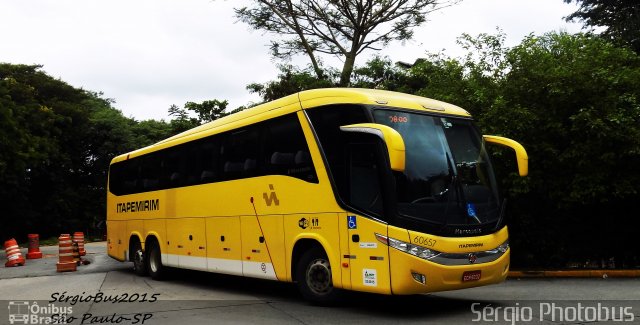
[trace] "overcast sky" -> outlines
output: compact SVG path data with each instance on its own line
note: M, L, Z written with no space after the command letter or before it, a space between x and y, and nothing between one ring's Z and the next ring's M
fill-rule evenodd
M231 109L260 99L245 89L247 83L271 81L277 77L276 63L267 55L269 35L250 30L247 25L236 21L232 9L248 2L244 0L37 0L0 0L0 62L19 64L41 64L47 73L74 86L94 91L103 91L106 97L115 99L115 106L126 115L139 119L167 119L167 110L172 103L181 106L188 101L198 102L209 99L229 100ZM567 5L561 0L464 0L458 5L435 12L428 16L429 22L416 31L414 40L404 44L396 43L384 49L380 54L388 56L394 61L412 62L427 52L445 51L448 55L456 56L462 53L454 41L461 34L494 33L497 26L507 34L507 46L513 46L530 33L540 34L555 30L578 32L582 25L566 23L563 18L576 10L576 5ZM365 52L356 63L363 63L375 52ZM301 57L297 62L306 63Z

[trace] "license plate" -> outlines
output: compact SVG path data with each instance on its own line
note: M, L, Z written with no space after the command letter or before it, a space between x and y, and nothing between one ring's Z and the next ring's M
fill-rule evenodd
M475 271L467 271L463 273L462 278L462 282L464 282L477 281L481 279L481 271L479 270Z

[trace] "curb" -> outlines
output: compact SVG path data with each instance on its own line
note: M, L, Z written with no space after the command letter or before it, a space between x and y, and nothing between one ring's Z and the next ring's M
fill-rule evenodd
M614 278L636 278L640 277L640 270L566 270L562 271L558 270L559 271L509 271L508 276L510 278L540 278L544 277L551 278L605 278L609 277Z

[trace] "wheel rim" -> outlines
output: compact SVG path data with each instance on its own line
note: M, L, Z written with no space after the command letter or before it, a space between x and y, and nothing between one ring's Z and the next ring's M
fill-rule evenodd
M332 289L332 283L330 265L328 261L324 259L317 259L312 261L307 269L306 276L306 282L310 290L316 294L322 295L329 293Z
M151 255L150 253L150 268L153 273L157 272L158 268L157 254L152 253Z
M135 252L134 257L134 267L138 270L142 269L144 264L144 258L143 253L141 249L139 249Z

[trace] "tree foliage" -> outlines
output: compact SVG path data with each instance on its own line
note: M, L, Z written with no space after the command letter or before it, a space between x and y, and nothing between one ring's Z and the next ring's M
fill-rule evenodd
M636 0L563 0L567 3L575 2L580 5L579 9L567 17L567 21L576 20L583 21L587 26L596 27L606 27L602 35L611 39L620 41L634 49L638 53L640 53L640 3Z
M190 129L205 123L207 123L245 109L246 108L242 106L231 111L227 112L228 102L227 100L221 100L214 99L212 100L206 100L200 103L192 102L187 102L182 109L176 105L171 105L168 111L169 115L175 117L170 123L173 135Z
M37 65L16 65L0 63L0 205L3 209L0 227L0 236L7 239L15 236L19 240L26 238L26 234L34 232L44 237L57 235L62 232L84 231L91 235L96 235L95 225L104 220L106 215L105 203L106 195L107 173L111 159L120 154L149 145L191 128L243 109L242 107L227 113L228 101L210 100L199 103L187 102L183 109L173 106L168 110L176 118L169 122L151 120L139 121L123 116L121 112L113 107L113 100L103 98L102 94L75 88L60 80L50 77Z
M321 78L317 77L311 69L300 69L290 65L281 65L279 68L280 72L276 80L267 82L263 84L257 83L253 83L247 86L247 90L253 93L259 94L262 98L264 102L275 100L279 98L287 96L300 91L319 88L326 88L336 86L335 76L337 72L329 70L322 70L325 77Z
M530 36L506 54L510 70L501 83L501 95L481 119L488 131L505 133L524 141L529 151L532 167L527 186L529 194L519 196L527 209L520 212L524 219L522 230L531 245L539 235L561 239L558 245L541 246L537 256L551 256L561 260L571 256L595 257L617 254L618 262L632 257L631 233L625 230L624 225L633 222L628 213L633 208L640 176L636 167L640 162L640 58L635 53L593 36L583 35L549 34L542 37ZM593 245L589 238L619 238L615 243ZM532 225L538 222L543 225L557 224L551 229ZM531 229L536 229L535 235L527 232Z
M6 239L11 237L24 238L27 232L36 232L46 236L77 230L86 231L105 216L105 188L109 163L115 155L155 142L170 135L170 130L164 122L138 122L123 116L121 112L111 106L114 101L103 98L102 94L75 88L42 72L39 65L14 65L1 63L0 68L0 204L3 208L0 235Z
M239 19L255 29L276 34L280 38L271 42L271 51L275 58L287 58L297 54L303 54L309 57L313 69L319 79L323 80L324 76L318 54L335 55L344 61L340 77L340 86L348 86L356 58L359 54L368 49L378 50L392 41L403 41L413 38L413 28L422 25L425 21L426 14L457 1L423 0L359 0L355 1L335 0L254 0L251 7L236 8L236 14Z

